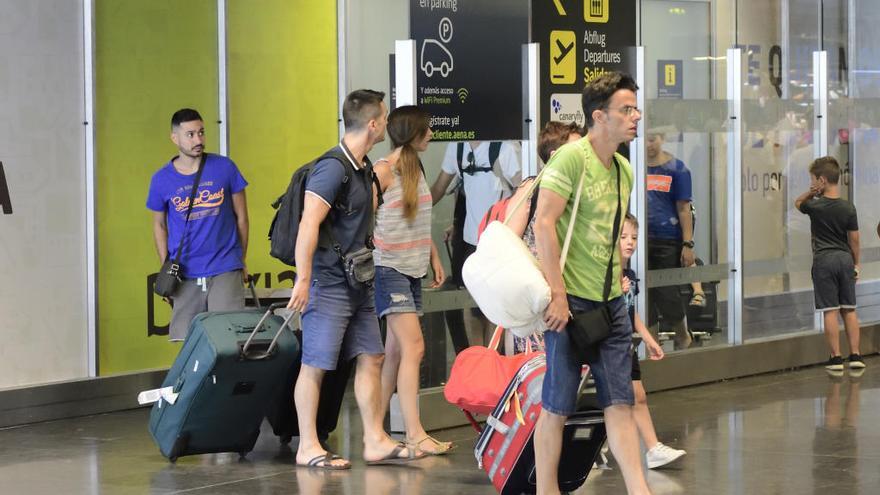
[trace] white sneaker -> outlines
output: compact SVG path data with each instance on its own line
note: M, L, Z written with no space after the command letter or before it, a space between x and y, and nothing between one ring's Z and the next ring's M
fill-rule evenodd
M655 446L648 451L646 455L648 469L654 469L669 464L686 455L686 451L684 450L674 449L665 445L661 442L658 442Z

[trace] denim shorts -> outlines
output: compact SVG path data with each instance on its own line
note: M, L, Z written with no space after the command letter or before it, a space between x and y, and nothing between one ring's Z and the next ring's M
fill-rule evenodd
M631 375L632 367L632 326L623 296L608 302L612 318L612 326L610 335L600 343L598 355L594 361L589 363L592 374L596 384L598 403L602 409L615 405L634 405L634 398ZM578 388L581 376L581 366L574 354L566 331L558 332L549 330L544 333L547 366L544 379L542 394L543 408L552 413L563 416L569 416L575 412ZM600 307L601 303L568 295L570 312L583 312Z
M416 313L422 317L422 298L421 279L416 278L403 274L392 268L383 266L376 266L375 283L374 281L376 314L381 318L391 313Z
M355 290L349 288L346 282L328 285L320 285L313 281L309 293L309 302L302 316L302 363L323 370L335 370L340 353L345 360L349 360L361 354L384 355L384 349L376 316L373 289Z

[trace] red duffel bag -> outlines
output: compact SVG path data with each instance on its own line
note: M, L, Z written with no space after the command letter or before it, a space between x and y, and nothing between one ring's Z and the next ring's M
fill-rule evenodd
M487 415L491 414L511 380L526 361L536 354L528 344L526 352L509 356L500 355L497 350L504 330L500 326L495 329L488 347L472 346L465 349L455 358L449 378L444 388L444 395L446 400L467 412Z

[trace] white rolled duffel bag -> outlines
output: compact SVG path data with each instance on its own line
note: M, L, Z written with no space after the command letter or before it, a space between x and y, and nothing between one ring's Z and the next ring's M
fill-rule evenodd
M533 256L525 242L506 225L526 199L536 192L542 171L531 186L531 191L522 198L507 215L504 222L494 221L489 224L480 236L475 252L465 260L462 271L463 282L480 309L491 322L509 330L519 337L526 337L536 332L541 332L546 328L543 319L543 314L551 299L550 288L541 270L538 260ZM572 217L568 227L560 258L560 264L564 268L584 179L583 173L578 186Z

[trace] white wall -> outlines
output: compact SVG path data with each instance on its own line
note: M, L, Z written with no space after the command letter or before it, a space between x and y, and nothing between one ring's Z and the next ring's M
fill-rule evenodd
M0 215L0 323L0 388L87 376L85 165L84 153L82 16L81 2L72 0L0 0L0 159L3 163L13 206L13 215Z

